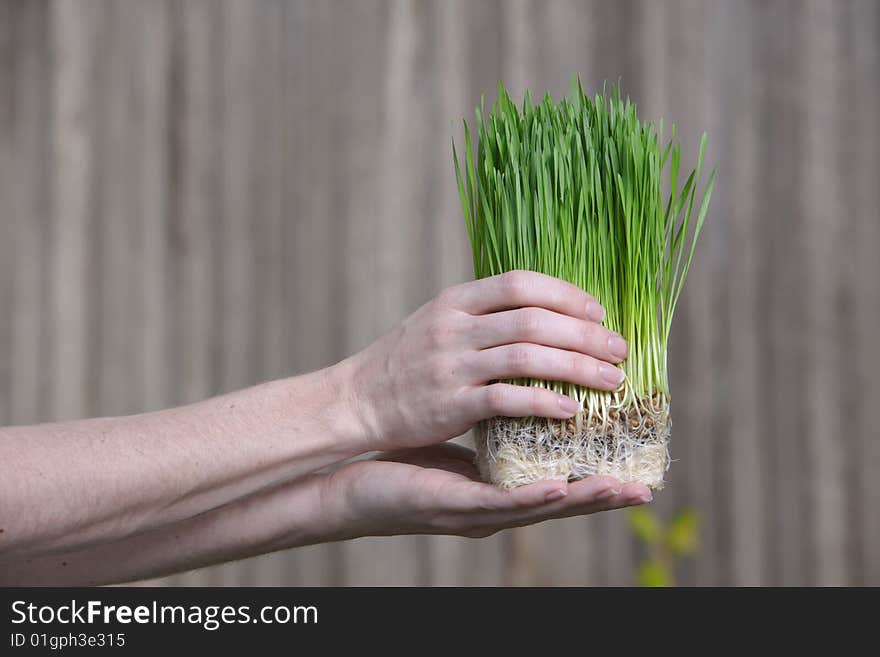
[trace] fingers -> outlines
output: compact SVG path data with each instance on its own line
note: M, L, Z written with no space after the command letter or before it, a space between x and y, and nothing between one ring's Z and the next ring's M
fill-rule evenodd
M560 500L549 502L543 505L510 511L484 515L477 520L478 524L494 527L495 531L509 528L529 525L548 520L587 515L645 504L652 499L650 491L646 486L636 483L616 484L609 488L601 487L598 492L581 493L578 488L594 488L588 483L584 486L577 486L581 481L569 485L569 494ZM588 477L584 482L590 482Z
M575 285L547 275L529 271L518 270L463 284L444 291L440 298L442 302L474 315L527 306L541 307L573 317L601 322L606 313L593 297Z
M605 476L593 476L579 481L570 483L550 480L518 487L507 491L493 487L496 494L491 497L488 493L482 497L480 510L488 512L507 512L542 506L549 504L555 508L568 507L610 499L620 494L624 485L616 478ZM553 494L560 491L563 495Z
M623 371L611 364L578 352L527 343L518 343L495 347L478 352L469 362L471 375L475 384L502 379L531 378L552 381L564 381L600 390L612 391L618 388L625 376Z
M456 503L448 509L476 514L475 522L481 522L487 525L531 518L561 517L565 514L571 515L589 508L600 510L644 503L652 498L649 487L639 483L623 483L610 476L596 475L574 482L546 480L504 491L490 484L480 483L470 483L460 488Z
M627 355L627 345L623 337L593 321L587 321L541 308L530 307L485 315L471 319L474 344L478 350L513 343L532 343L585 353L599 359L613 363L621 362Z
M650 488L643 484L636 482L623 483L613 477L597 475L570 484L567 499L553 508L547 510L551 517L562 517L567 514L572 515L586 506L599 504L603 508L616 508L641 504L652 501L652 494Z
M477 513L478 518L470 518L469 524L486 525L490 517L499 514L506 514L548 504L563 498L567 495L569 484L564 481L545 480L510 490L503 490L491 484L479 482L471 482L457 488L454 495L447 500L448 510L456 514L470 514ZM464 521L464 517L458 517L458 523Z
M648 487L639 483L623 483L611 477L603 476L593 476L567 485L560 482L541 482L509 491L496 490L496 495L485 495L480 501L479 508L468 517L465 535L476 536L485 536L503 529L528 525L552 519L584 515L644 504L652 500L652 494ZM565 495L553 495L554 486L565 486Z
M471 423L499 415L511 417L525 417L532 416L564 419L572 417L580 408L580 404L569 397L541 387L520 386L502 383L496 383L486 386L477 386L464 393L464 410Z

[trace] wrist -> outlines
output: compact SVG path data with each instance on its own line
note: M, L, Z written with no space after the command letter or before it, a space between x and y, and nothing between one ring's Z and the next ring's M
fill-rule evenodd
M359 383L365 378L362 373L363 367L356 355L315 373L321 375L321 388L324 401L321 405L321 421L351 452L350 457L381 449L379 445L380 432L377 426L375 409Z

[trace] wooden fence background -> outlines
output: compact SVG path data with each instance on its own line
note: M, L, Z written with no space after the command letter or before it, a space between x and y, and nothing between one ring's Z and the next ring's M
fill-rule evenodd
M720 170L710 218L677 319L670 356L676 422L671 483L653 506L660 514L695 505L703 522L700 555L680 570L682 584L880 584L880 162L880 2L574 1L327 1L3 0L0 4L0 422L9 424L156 409L330 363L363 346L445 286L469 278L468 249L453 181L449 140L454 119L471 114L483 91L491 101L499 77L514 91L566 93L571 72L579 72L589 88L620 77L644 116L676 120L690 154L702 129L710 133L709 161ZM177 584L628 584L640 554L620 513L550 523L481 540L425 537L370 539L298 550L170 578Z

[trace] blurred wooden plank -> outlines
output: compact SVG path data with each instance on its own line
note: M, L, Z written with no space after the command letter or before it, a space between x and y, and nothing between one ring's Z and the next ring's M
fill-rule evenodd
M336 247L333 208L335 200L335 158L337 133L333 110L334 92L338 84L332 58L326 56L333 40L334 7L325 2L306 2L285 5L285 75L284 114L286 118L285 161L285 211L288 223L286 246L288 262L287 286L290 291L284 319L289 326L288 361L292 374L326 367L342 356L338 338L344 311L340 307L339 283L341 266L338 258L333 257ZM296 549L290 555L285 583L306 586L337 584L340 576L340 546L335 544Z
M286 318L288 313L287 264L286 240L288 227L285 214L285 132L288 122L285 113L286 76L285 43L288 36L285 30L285 9L283 0L272 0L261 4L257 28L259 36L257 55L262 65L256 96L253 100L257 121L255 139L258 156L254 173L254 210L257 224L255 238L258 242L257 270L259 339L258 362L260 379L273 379L289 375L287 350L289 343Z
M850 372L843 372L844 345L852 343L841 332L840 302L842 266L827 267L843 250L843 219L840 215L843 199L838 163L839 138L831 126L837 121L836 112L840 106L836 99L845 93L842 83L841 45L837 28L839 5L810 1L806 7L798 51L802 55L805 76L810 82L803 87L804 127L803 136L805 163L803 183L805 250L807 270L802 290L810 299L805 305L806 341L805 377L800 390L806 403L804 438L807 448L810 485L809 508L812 517L810 542L814 583L822 586L848 584L848 568L844 457L847 436L841 412L843 396L855 393Z
M100 323L97 335L99 389L98 412L102 414L125 414L164 407L170 399L165 376L165 226L167 207L166 165L167 77L166 4L158 3L147 5L131 0L112 4L104 14L101 29L106 31L109 56L101 60L99 97L103 128L99 134L100 162L98 219L100 223L99 293Z
M712 257L723 242L723 228L708 223L679 303L670 341L669 365L672 379L674 458L681 460L672 464L672 491L677 511L688 506L696 506L700 513L702 548L696 558L683 563L681 585L710 584L716 565L714 560L717 532L715 452L717 445L713 429L713 402L715 395L714 339L719 333L719 318L713 307ZM706 56L711 45L707 37L708 11L705 4L684 1L675 3L671 13L671 59L667 64L677 73L673 76L668 119L678 125L678 136L682 143L683 167L687 172L696 165L700 137L709 116L707 85L709 74ZM717 135L710 138L710 145L723 136ZM703 186L708 175L704 173Z
M8 208L13 207L14 199L13 170L16 125L14 121L13 102L15 81L14 56L15 42L14 37L18 22L12 3L5 3L0 8L0 207ZM0 313L0 423L12 423L11 395L13 313L7 310ZM0 311L13 308L13 291L16 239L15 233L16 221L7 219L0 222Z
M353 106L337 98L338 120L343 128L340 147L341 204L338 208L340 238L345 246L345 306L348 311L343 342L347 354L361 348L413 310L421 294L423 264L418 256L423 232L418 204L423 158L420 149L419 66L424 55L422 5L406 1L391 4L361 3L339 21L339 54L344 57L339 88L360 102ZM353 541L343 546L344 583L350 585L410 585L426 582L425 538L404 536Z
M221 205L220 266L215 271L219 305L214 310L219 313L221 355L218 385L223 392L256 383L258 376L257 299L258 295L256 269L255 167L258 156L255 141L258 118L255 114L253 104L259 89L258 82L262 74L262 65L257 54L259 42L262 36L258 30L258 17L262 6L245 0L224 0L217 9L222 15L222 46L221 50L223 111L221 116L220 155L222 159L222 186L220 190ZM242 565L228 564L213 569L212 583L227 585L240 585L244 582Z
M719 556L719 563L726 564L729 572L721 585L758 586L766 579L766 476L765 447L770 437L763 434L759 413L767 390L759 358L762 335L759 304L760 273L755 238L760 232L761 199L754 191L760 188L758 154L759 150L760 116L753 109L759 105L756 48L757 35L749 27L754 19L749 5L718 2L713 22L723 61L717 63L713 97L728 110L718 110L729 127L722 136L711 130L712 152L720 155L719 169L724 175L717 191L725 190L724 195L713 195L711 216L716 233L727 222L725 272L728 287L727 306L722 315L726 324L729 343L728 359L716 374L725 380L718 400L725 405L723 421L729 426L725 438L724 483L729 499L729 516L723 524L728 538L719 540L718 548L729 554Z
M595 93L601 91L601 86L605 81L609 84L621 82L624 92L632 94L640 88L643 77L643 67L639 65L639 55L642 48L637 40L628 38L629 33L638 33L643 14L643 7L638 0L621 0L611 3L594 0L590 13L592 26L591 37L592 58L596 64L587 63L588 66L595 66L595 76L588 83ZM671 12L669 5L665 2L664 11ZM553 40L553 34L546 36L548 41Z
M722 219L730 216L731 195L729 185L715 185L708 227L701 240L699 257L694 262L695 276L704 280L703 312L713 320L706 328L707 354L714 367L702 374L709 388L702 435L698 435L700 457L704 465L699 470L700 506L703 510L700 527L702 549L696 558L697 585L729 585L732 575L732 560L729 552L731 518L732 474L727 467L731 460L731 412L729 407L732 366L731 357L730 280L731 260L740 256L730 252L732 221ZM735 19L735 6L720 0L712 0L704 5L704 36L701 42L704 75L702 103L696 103L701 115L693 127L698 135L704 130L707 134L707 153L700 194L712 169L731 170L730 128L733 118L731 95L736 86L736 75L731 64L743 41L732 33L730 26ZM693 142L696 153L699 142L697 137Z
M550 92L556 100L570 95L572 74L579 77L585 89L596 90L601 86L600 72L601 64L592 54L601 33L601 8L594 3L587 5L577 0L554 0L543 5L537 5L535 30L537 35L536 44L538 50L537 77L529 83L534 94Z
M215 391L216 351L219 329L215 321L215 267L219 266L218 250L220 222L221 157L222 67L219 56L222 45L221 16L212 0L195 1L173 5L174 35L170 50L174 59L170 82L170 104L173 114L169 137L173 154L169 160L173 199L169 209L169 245L171 262L173 323L171 351L175 368L173 390L176 403L187 403L210 396Z
M55 420L91 415L94 411L93 386L91 379L93 316L95 273L91 258L96 236L93 216L97 159L94 137L99 121L94 102L97 66L102 45L100 31L102 7L97 3L52 2L50 19L53 78L52 126L53 168L48 178L52 181L51 271L52 303L49 344L54 374L50 415Z
M479 99L470 96L469 89L471 66L469 32L461 26L466 25L471 14L470 5L466 0L451 0L447 2L431 4L428 24L437 26L432 35L431 68L423 74L436 80L436 84L424 85L424 92L431 94L426 110L426 119L431 122L425 132L429 142L426 146L425 204L426 232L429 236L425 241L431 257L425 294L433 294L448 286L470 280L473 276L472 257L453 171L450 137L461 143L463 136L462 119L466 118L472 124L471 117Z
M254 222L253 240L255 245L255 315L252 319L257 333L257 351L256 376L258 380L276 379L290 374L288 367L287 307L289 303L286 284L286 225L284 212L285 158L285 56L284 44L285 38L284 6L282 0L270 0L260 3L255 23L257 37L253 55L260 64L254 91L250 99L254 122L253 201L251 210ZM291 552L279 552L239 564L241 581L258 586L282 585L287 582L293 557Z
M537 101L550 91L558 99L570 89L568 74L582 71L563 69L563 59L573 63L587 54L597 34L590 29L595 11L573 3L552 3L546 8L530 2L519 2L502 8L501 15L502 64L503 78L515 102L520 103L526 89L530 90ZM591 583L593 567L593 550L589 529L594 524L591 519L574 518L509 530L508 583L519 586L552 585L585 585ZM585 32L580 27L585 27L588 38L583 39Z
M255 28L260 5L244 0L225 0L221 5L223 20L223 46L221 54L223 70L223 108L220 153L223 163L223 183L221 188L222 220L220 247L222 266L218 272L217 288L220 304L222 359L219 383L223 390L232 390L255 382L257 361L255 251L253 205L255 201L254 168L257 156L254 140L257 124L252 105L257 92L262 65L255 53L261 36Z
M634 84L630 84L630 71L637 69L640 53L634 43L623 49L617 38L629 12L636 10L629 4L616 4L596 2L580 8L588 27L583 37L588 48L584 56L586 73L582 79L586 92L594 95L601 92L605 83L616 83L622 78L625 92L638 98L639 88ZM595 555L592 559L592 584L613 586L631 585L637 556L636 548L628 527L626 511L599 514L590 519L588 525L595 540Z
M100 320L97 350L99 373L98 414L126 414L162 408L171 403L167 367L165 273L167 269L165 239L169 202L167 178L169 45L167 5L163 2L147 4L129 0L109 6L102 27L108 34L108 54L101 72L100 96L105 128L100 134L100 202L98 210L101 249L100 258Z
M856 391L850 390L849 406L857 414L856 441L847 458L856 460L858 466L857 485L853 505L858 511L855 521L859 527L858 553L862 576L852 584L875 586L880 585L880 514L876 511L880 496L880 442L877 438L876 402L880 397L880 341L880 294L877 289L880 278L880 221L877 216L880 205L880 187L877 183L877 173L880 169L880 142L875 125L880 109L880 9L877 3L861 0L853 4L849 17L853 63L850 70L852 83L848 85L853 97L851 105L855 129L848 122L845 129L852 149L840 167L852 166L851 175L847 176L854 201L851 218L855 228L855 271L850 282L856 328L855 358L845 355L842 361L854 364L856 371Z
M169 194L167 225L167 247L170 315L169 322L168 351L171 370L169 386L173 403L184 404L208 397L217 390L215 373L218 369L215 346L219 330L215 321L215 270L217 263L221 177L221 159L219 155L221 103L222 99L219 54L221 45L220 14L211 0L171 4L170 13L168 104L170 115L167 129ZM210 580L207 571L196 571L161 581L176 585L198 584Z
M488 0L483 2L468 2L467 21L457 29L464 31L467 42L466 54L468 75L463 84L467 99L461 115L473 127L475 118L474 109L484 93L488 105L495 97L497 84L503 75L501 54L503 45L499 15L502 10L502 3ZM434 570L435 581L457 581L463 584L472 582L490 585L505 585L509 583L509 563L512 541L511 532L504 532L479 540L457 539L445 539L460 544L466 551L460 557L456 571L448 575L441 575L444 571ZM461 238L467 245L466 253L470 256L470 247L467 241L466 231L462 230ZM472 446L473 435L464 438L465 443ZM467 270L469 279L473 277L472 263ZM459 226L464 224L458 209ZM450 121L457 116L452 114Z
M25 424L39 422L46 409L47 364L45 354L45 341L47 302L47 241L51 197L45 180L50 164L50 138L48 130L50 112L49 93L48 4L44 2L6 4L17 9L14 20L2 23L16 26L13 39L14 55L2 60L13 65L14 90L2 96L13 104L15 120L12 146L15 165L8 176L1 176L11 184L7 197L12 211L3 226L15 230L15 239L3 240L11 250L7 263L14 268L14 274L2 278L13 287L11 304L3 317L12 324L9 360L2 359L9 367L10 423Z
M804 374L803 366L804 352L800 337L804 326L804 298L802 294L804 275L804 248L799 216L803 209L801 200L796 196L804 155L800 141L803 120L801 106L794 94L805 83L797 67L794 46L795 15L791 5L782 3L771 5L755 3L755 24L760 26L759 67L762 104L759 111L762 116L759 161L759 197L763 200L761 221L766 231L756 243L760 251L759 275L762 281L759 316L763 324L760 360L763 364L767 392L760 410L764 433L769 439L766 455L768 467L770 511L767 517L770 585L802 585L807 582L808 506L808 485L805 480L804 428L804 405L799 386Z
M500 7L497 19L499 26L501 79L516 104L520 103L527 88L539 97L545 92L537 84L538 55L533 30L539 15L538 9L529 0L514 0ZM546 573L548 562L552 560L551 554L558 557L557 546L564 550L564 544L551 526L512 529L501 535L508 541L506 572L506 584L521 586L536 585L541 575ZM546 539L547 551L540 548L542 538ZM486 89L487 96L495 89ZM498 94L492 93L493 103Z
M99 284L95 293L98 310L95 338L98 387L96 413L103 415L121 415L136 412L136 399L141 395L141 382L133 373L132 341L135 331L133 292L138 273L133 265L137 262L134 232L138 229L131 201L132 187L137 181L140 159L133 143L134 131L131 115L133 86L129 86L132 64L131 44L136 28L133 18L134 2L107 3L97 25L107 42L104 56L100 60L96 87L92 91L97 101L96 112L101 121L101 128L96 134L96 170L98 193L97 211L98 231L96 262Z
M436 82L423 91L432 95L424 119L431 122L425 131L429 143L425 146L427 170L421 182L425 197L424 206L426 261L430 268L425 279L425 297L429 296L450 285L473 279L472 260L454 178L449 138L452 133L459 144L463 138L461 118L470 118L479 99L469 97L470 63L469 49L473 44L469 30L461 28L469 22L472 6L464 0L454 0L449 2L432 3L427 6L429 24L438 26L427 38L431 48L431 68L423 74ZM500 585L503 581L505 536L497 535L482 540L437 536L427 537L428 584L440 586L469 585ZM472 445L472 436L468 433L457 442Z
M670 64L673 45L670 32L676 28L674 18L669 10L669 3L644 0L638 7L638 30L636 40L641 46L638 55L639 67L642 71L639 88L627 87L637 105L641 117L655 119L664 118L664 138L668 140L672 123L678 123L679 117L675 116L671 108L673 90L671 86L674 72ZM667 488L655 494L649 509L661 519L668 519L679 506L679 497L676 493L677 482L685 477L681 472L683 456L681 448L678 414L679 401L684 393L678 388L677 375L679 368L678 359L672 355L668 364L674 404L672 408L673 422L670 449L672 463L667 475ZM637 545L633 552L632 572L646 556L645 546ZM675 340L681 329L681 316L673 324L669 348L678 353ZM598 563L597 581L607 583L603 570L603 563ZM605 534L605 528L597 528L597 535ZM634 583L631 574L627 583Z
M530 89L535 94L543 95L543 91L536 87L536 81L538 63L537 42L533 28L536 20L540 19L540 10L528 0L510 0L500 7L497 18L500 25L501 55L500 59L501 77L507 91L517 103L522 99L526 89Z
M168 307L168 266L170 258L166 240L167 222L171 202L168 175L170 123L177 117L170 116L169 107L171 30L169 3L164 0L148 3L138 2L132 10L132 36L131 107L137 170L136 184L132 185L130 202L133 214L136 219L134 261L128 265L137 272L136 283L132 290L135 345L132 373L141 380L140 395L133 405L138 410L156 410L171 404L168 350L170 318L165 314Z
M212 15L211 47L202 43L202 48L209 48L217 67L216 79L205 65L193 71L193 75L209 75L212 83L217 79L211 100L220 104L211 156L217 159L219 186L210 190L220 199L218 205L211 208L218 237L210 287L213 293L212 320L218 328L211 355L217 362L213 372L212 393L248 386L256 380L257 360L255 309L255 248L252 210L255 121L250 108L260 65L253 52L259 36L255 28L258 5L234 0L221 3L209 3L203 8ZM226 564L189 573L185 577L186 583L198 585L241 585L246 567L237 564Z
M862 424L860 415L863 373L857 365L853 367L842 353L837 364L837 375L841 382L840 401L839 448L841 452L842 487L844 500L845 546L848 584L859 585L865 581L871 557L864 553L865 529L869 526L863 497L864 459L870 464L871 449L863 449ZM858 126L867 124L857 110L851 115L857 130L848 129L836 138L836 166L840 188L840 204L836 218L840 221L839 246L859 244L863 219L859 175L846 175L847 166L857 167L862 133ZM836 15L835 28L839 42L838 87L844 89L859 89L866 93L866 104L870 106L872 93L877 84L872 85L870 72L866 75L859 61L858 29L854 17L862 8L851 2L842 7ZM862 302L860 293L860 258L857 250L853 256L840 261L840 275L835 301L839 340L841 344L859 346L862 331L860 325L864 317L856 311ZM868 363L878 348L867 345L865 355ZM870 21L872 17L870 10L862 18ZM865 458L852 458L861 452Z

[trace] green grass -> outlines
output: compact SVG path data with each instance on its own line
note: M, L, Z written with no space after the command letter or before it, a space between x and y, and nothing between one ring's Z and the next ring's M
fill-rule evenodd
M566 280L593 294L606 309L605 326L622 334L630 346L629 356L622 365L627 377L616 395L618 404L634 403L658 394L664 402L669 396L666 355L672 319L693 259L695 244L706 217L715 176L712 171L699 201L697 193L703 168L707 136L702 135L696 167L679 187L681 148L673 133L664 145L663 125L639 121L635 104L623 98L617 85L592 99L584 94L579 80L573 80L571 98L555 103L548 94L540 104L534 105L527 91L521 107L516 107L500 82L497 102L487 116L483 102L476 110L476 159L470 127L464 120L465 143L464 162L460 162L453 138L456 179L472 251L475 277L482 278L515 269L534 270ZM589 409L604 407L603 393L564 383L523 380L516 383L549 387L581 401Z

